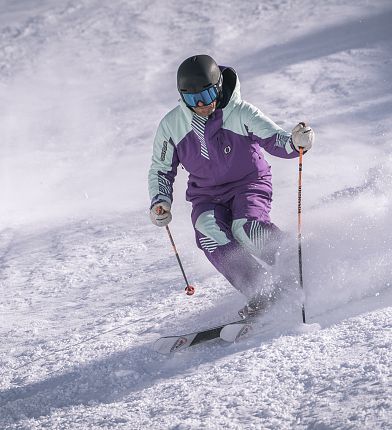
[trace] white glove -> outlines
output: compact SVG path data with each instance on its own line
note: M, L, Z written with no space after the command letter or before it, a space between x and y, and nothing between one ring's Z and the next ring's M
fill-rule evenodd
M292 137L293 145L298 152L300 147L307 151L311 148L314 141L314 132L312 128L308 126L306 126L304 122L300 122L292 131Z
M168 225L172 219L171 208L171 204L165 201L159 201L153 205L150 210L150 217L153 224L159 227L162 227Z

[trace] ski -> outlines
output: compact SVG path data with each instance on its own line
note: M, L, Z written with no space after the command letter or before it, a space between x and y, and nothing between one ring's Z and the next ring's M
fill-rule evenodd
M177 352L201 343L220 338L229 342L233 342L246 333L245 327L249 330L251 325L245 320L238 320L230 323L223 324L210 328L186 334L161 337L154 343L153 350L162 354L169 354ZM225 338L221 337L221 333L224 328L225 330ZM244 333L241 334L241 328L243 328ZM231 339L234 335L234 340L225 340L227 339ZM232 330L227 328L233 326Z

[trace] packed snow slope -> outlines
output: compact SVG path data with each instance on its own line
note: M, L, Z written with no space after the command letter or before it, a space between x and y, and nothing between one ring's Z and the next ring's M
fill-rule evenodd
M327 0L203 1L187 3L170 0L72 0L68 1L0 0L0 429L14 429L386 429L392 427L392 295L391 290L392 90L392 3L388 0ZM299 121L309 122L316 130L316 144L303 160L303 239L305 302L308 322L321 324L318 332L302 326L299 295L292 292L272 309L263 328L239 344L225 345L218 340L170 357L160 356L151 349L158 336L186 331L232 319L245 299L215 272L193 242L189 205L183 200L187 174L180 170L176 184L172 231L189 279L196 288L195 296L185 296L183 280L164 229L153 227L148 218L147 174L153 137L160 118L177 104L175 77L179 62L194 53L207 53L238 71L244 97L289 131ZM290 234L296 247L297 160L281 160L267 156L273 171L274 197L272 216L275 223Z

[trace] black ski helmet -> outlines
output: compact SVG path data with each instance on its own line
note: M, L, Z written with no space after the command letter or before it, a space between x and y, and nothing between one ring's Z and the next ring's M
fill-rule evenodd
M207 55L198 55L187 58L179 67L177 74L177 88L180 93L198 93L211 86L216 84L219 95L221 93L222 87L222 74L217 64L213 58Z

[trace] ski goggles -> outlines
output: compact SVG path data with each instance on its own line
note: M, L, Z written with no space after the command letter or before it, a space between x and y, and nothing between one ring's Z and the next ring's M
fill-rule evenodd
M186 105L190 107L197 107L199 101L205 105L209 105L217 99L219 93L216 85L212 85L214 86L209 87L202 91L197 93L181 93L182 98Z

